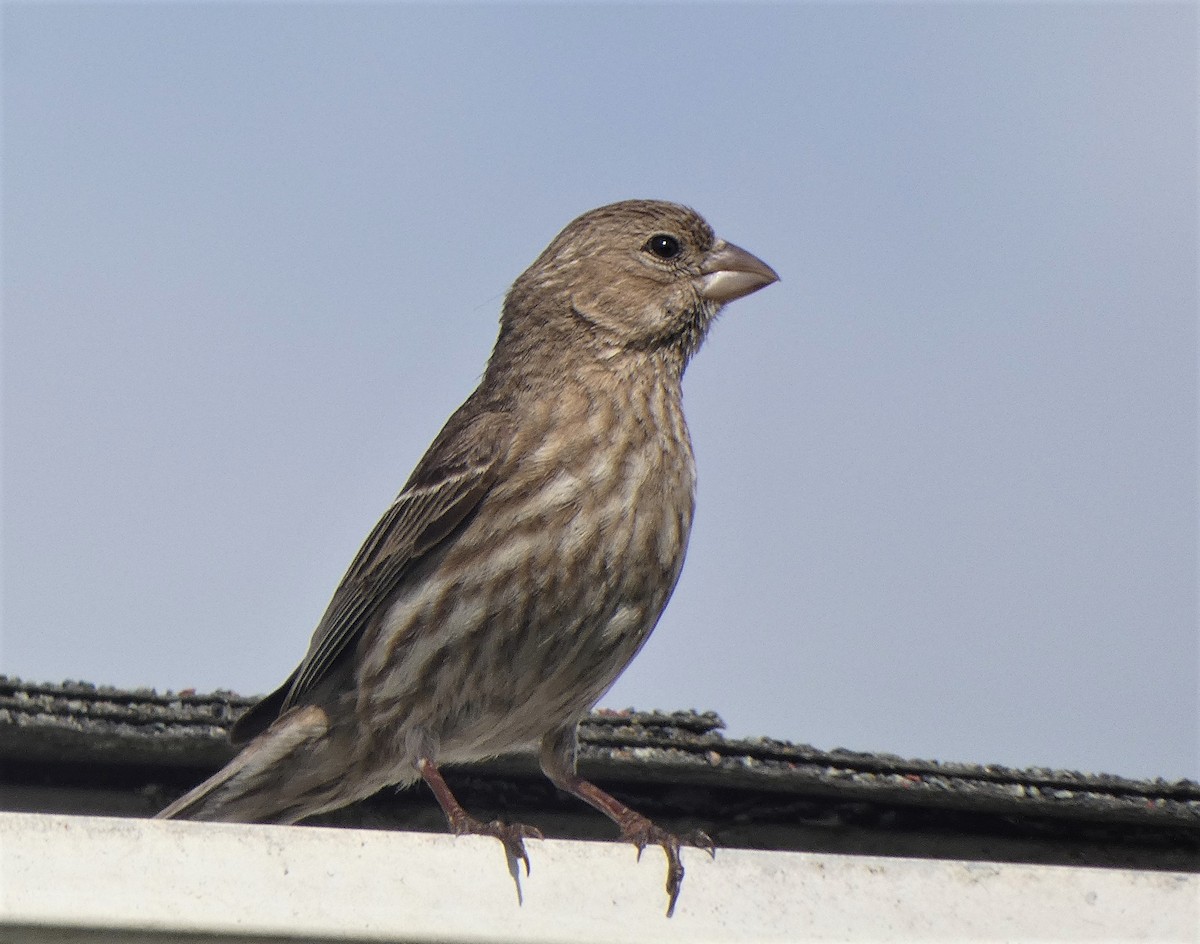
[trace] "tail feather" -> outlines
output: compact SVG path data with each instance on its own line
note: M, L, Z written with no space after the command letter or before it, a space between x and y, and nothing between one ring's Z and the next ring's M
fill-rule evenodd
M288 712L255 738L228 764L214 775L158 813L156 819L185 819L215 821L290 823L316 811L296 793L303 778L296 778L297 765L328 732L329 721L324 709L310 704Z

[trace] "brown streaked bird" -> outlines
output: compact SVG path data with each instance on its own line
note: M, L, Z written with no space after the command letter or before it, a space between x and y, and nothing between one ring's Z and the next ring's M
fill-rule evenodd
M504 303L499 336L480 385L451 417L352 562L317 627L304 660L281 687L240 717L230 736L243 749L226 767L161 812L159 818L288 823L362 799L387 786L425 780L455 833L493 835L529 867L523 839L541 835L530 826L478 821L461 808L438 768L540 745L540 765L551 782L606 814L639 849L657 843L667 854L668 916L673 912L683 875L681 841L713 850L703 833L682 841L576 774L576 727L646 641L672 593L683 564L694 509L694 458L681 403L681 375L723 305L778 280L776 272L748 252L717 238L698 213L674 203L632 200L597 208L572 221L514 283Z

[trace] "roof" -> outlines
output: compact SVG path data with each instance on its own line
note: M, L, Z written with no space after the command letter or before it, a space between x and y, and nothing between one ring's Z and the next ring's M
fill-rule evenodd
M767 738L724 738L721 719L711 712L596 712L580 726L580 771L671 829L703 829L723 846L1200 871L1200 784L1189 780L1153 781L1039 768L1015 770L1001 766L905 759L887 754L829 751ZM148 816L234 755L225 734L235 718L255 700L222 691L205 694L125 690L76 682L39 685L0 675L0 809ZM612 838L611 823L553 788L540 774L533 751L449 770L446 778L469 810L531 822L550 836ZM386 790L364 802L313 820L331 825L444 831L441 815L427 790Z

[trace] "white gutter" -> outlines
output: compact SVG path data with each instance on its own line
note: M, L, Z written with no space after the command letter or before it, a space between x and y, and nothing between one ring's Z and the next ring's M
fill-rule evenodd
M533 874L514 878L495 839L327 828L250 826L0 812L0 942L241 942L267 939L295 941L633 942L778 941L1200 941L1200 876L1184 873L719 849L715 862L697 850L684 850L687 873L674 919L666 919L662 851L648 848L638 863L632 846L616 843L545 840L528 842Z

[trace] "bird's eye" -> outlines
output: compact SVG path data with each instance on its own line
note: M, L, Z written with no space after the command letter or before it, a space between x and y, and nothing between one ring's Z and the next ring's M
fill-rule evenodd
M656 234L649 239L643 248L662 259L671 259L679 255L682 248L678 239L668 234Z

